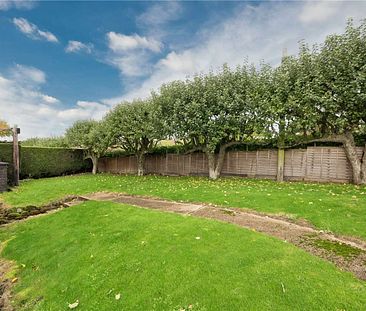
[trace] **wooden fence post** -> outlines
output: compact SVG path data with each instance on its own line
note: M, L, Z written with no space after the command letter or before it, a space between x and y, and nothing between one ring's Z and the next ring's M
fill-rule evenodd
M20 133L20 129L15 124L12 130L13 138L13 155L14 175L14 184L15 186L19 186L19 176L20 166L19 155L19 151L18 134Z

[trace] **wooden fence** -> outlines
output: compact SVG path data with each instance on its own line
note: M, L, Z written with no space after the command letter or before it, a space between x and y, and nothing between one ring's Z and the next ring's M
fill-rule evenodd
M284 180L327 182L338 182L347 183L352 181L352 172L343 147L309 147L306 149L291 149L285 151ZM246 151L231 151L226 154L222 171L222 176L239 176L246 177L276 179L277 171L277 150L272 149L270 150ZM146 157L145 168L146 173L150 174L173 175L180 175L184 176L193 175L208 175L208 168L206 155L202 153L195 153L186 155L173 154L157 155L149 155ZM137 171L137 163L135 155L126 157L110 158L102 158L99 162L99 171L104 172L123 174L135 174ZM362 156L363 148L358 148L360 158Z

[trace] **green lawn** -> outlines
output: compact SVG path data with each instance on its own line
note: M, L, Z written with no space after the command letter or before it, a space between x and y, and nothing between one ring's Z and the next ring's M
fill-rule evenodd
M80 300L76 310L182 310L281 310L364 310L366 306L366 284L354 278L351 274L342 272L331 264L284 242L236 226L215 221L149 210L108 202L86 202L86 203L0 229L0 239L8 242L1 256L16 262L18 279L13 288L17 310L69 310L68 304ZM76 180L90 180L91 175L76 178L50 179L49 183L69 180L75 191L83 191L76 187ZM98 176L99 183L104 178L111 185L112 181L133 182L133 178L117 178ZM24 199L28 187L45 181L33 181L24 184L18 195ZM55 196L60 195L60 189L56 188ZM116 294L122 295L119 300L114 299ZM16 199L8 196L9 201ZM185 182L194 182L190 178Z
M83 175L24 181L18 189L0 196L6 203L16 206L31 204L37 205L61 198L68 194L84 194L97 191L112 191L143 195L154 196L171 200L178 200L211 203L227 206L247 208L263 212L279 214L285 214L290 217L306 219L319 228L342 234L366 238L366 186L360 187L352 185L301 183L278 183L266 180L235 178L225 178L215 181L211 181L206 178L191 177L131 176L100 174L96 176L87 174Z

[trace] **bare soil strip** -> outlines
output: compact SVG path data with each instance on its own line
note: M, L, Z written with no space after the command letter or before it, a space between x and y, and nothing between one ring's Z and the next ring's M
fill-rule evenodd
M168 201L158 199L112 193L101 192L82 197L82 199L101 201L109 201L131 205L146 208L176 213L192 215L199 217L214 219L230 223L272 236L293 244L317 256L332 262L337 265L340 269L351 272L360 279L366 280L366 241L351 237L337 236L331 233L316 229L309 224L303 221L296 222L283 216L269 215L239 208L225 208L211 205L184 203ZM76 204L79 202L75 201L69 204Z
M10 302L11 298L11 280L6 277L6 273L11 269L11 265L10 262L2 259L0 261L0 310L5 311L12 311L13 309Z

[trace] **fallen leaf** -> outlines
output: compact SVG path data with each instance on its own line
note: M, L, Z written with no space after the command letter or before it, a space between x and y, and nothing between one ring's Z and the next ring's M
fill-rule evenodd
M79 305L79 301L77 299L76 302L73 303L68 305L68 306L70 309L74 309Z
M12 279L11 282L14 283L19 279L16 277Z
M286 292L284 284L281 282L282 290L284 294Z

